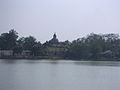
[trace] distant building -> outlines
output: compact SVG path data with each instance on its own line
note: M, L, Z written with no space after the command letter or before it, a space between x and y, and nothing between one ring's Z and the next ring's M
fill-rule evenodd
M30 56L31 55L31 51L29 50L23 50L21 54L23 56Z
M12 56L13 55L13 51L11 50L0 50L0 57L5 56Z
M29 57L31 55L31 51L27 50L23 50L21 54L15 54L17 53L14 54L13 50L0 50L0 57L6 57L10 56L21 57Z
M30 56L31 55L31 51L29 50L24 50L20 53L14 53L14 56Z
M55 57L59 57L57 56L61 57L60 56L62 57L65 51L65 45L61 44L63 43L58 41L60 40L57 39L57 37L56 33L54 33L53 38L44 44L45 46L46 55L48 56Z
M55 32L53 36L53 38L48 42L53 45L58 45L59 41L57 38L57 36Z

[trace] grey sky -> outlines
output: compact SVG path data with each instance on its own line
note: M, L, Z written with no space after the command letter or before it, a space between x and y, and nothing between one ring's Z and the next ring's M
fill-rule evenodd
M54 32L56 32L58 36L59 40L71 40L70 41L86 35L92 32L97 33L119 33L120 29L120 0L0 0L0 33L7 32L11 29L13 28L18 32L20 36L26 36L31 35L33 36L42 42L51 39L52 36Z

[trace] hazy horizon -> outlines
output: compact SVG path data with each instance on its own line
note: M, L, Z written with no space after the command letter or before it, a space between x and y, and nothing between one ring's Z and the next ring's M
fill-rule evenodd
M51 39L54 32L56 32L59 40L62 41L69 40L71 41L80 37L86 36L87 34L94 33L119 33L120 27L120 1L118 0L83 0L56 0L0 0L0 34L6 32L10 31L9 30L14 28L19 34L20 37L25 36L25 37L30 35L35 37L38 41L44 42Z

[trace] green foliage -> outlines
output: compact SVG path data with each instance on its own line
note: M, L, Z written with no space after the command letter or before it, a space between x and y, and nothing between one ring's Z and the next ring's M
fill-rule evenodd
M68 51L66 53L67 57L71 58L82 59L93 59L108 58L108 59L113 58L120 58L120 39L118 34L96 34L92 33L86 37L84 37L80 39L73 41L69 47Z
M32 55L35 56L42 56L44 52L43 47L42 49L42 44L39 42L38 42L35 44L34 45L31 49Z
M1 34L0 39L0 49L3 50L13 50L14 46L16 46L16 42L18 37L17 33L18 34L14 29L12 29L8 32L10 33L5 33Z
M119 59L120 57L120 38L118 34L96 34L92 33L85 37L81 38L78 39L71 42L67 41L63 42L59 42L56 37L55 35L53 39L52 40L52 44L50 39L50 41L47 41L43 44L39 43L41 42L36 41L36 39L32 36L27 37L23 37L18 39L18 33L13 29L8 32L9 33L4 33L0 35L0 49L3 50L13 50L14 53L12 54L20 54L25 50L27 50L31 52L31 56L48 56L48 51L47 51L50 46L53 50L54 52L55 50L54 46L55 47L59 46L59 50L57 50L58 56L62 58L79 59ZM57 44L56 42L57 39ZM60 52L61 51L63 52Z
M36 41L36 40L33 36L29 36L29 37L24 38L23 43L23 48L24 50L28 50L31 51L31 55L34 56L41 56L43 52L41 51L43 51L42 46L42 44L41 43Z
M24 38L23 43L23 49L26 50L31 50L36 43L37 43L35 38L33 36L29 36L29 37Z
M88 46L83 43L80 41L73 41L69 46L67 53L66 51L67 57L79 59L81 59L85 57L86 58L87 58L91 55L89 55L89 50Z

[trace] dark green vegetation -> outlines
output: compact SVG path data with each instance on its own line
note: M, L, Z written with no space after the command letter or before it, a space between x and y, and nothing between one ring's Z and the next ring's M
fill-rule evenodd
M0 36L0 51L12 51L12 53L11 57L16 58L14 57L18 57L18 56L23 58L27 56L27 58L31 57L40 58L55 58L72 59L95 60L119 60L120 56L120 38L118 34L96 34L92 33L89 35L85 37L79 38L78 39L71 42L68 41L60 42L59 41L57 38L56 34L54 34L52 39L43 43L43 44L38 41L32 36L19 38L18 35L18 34L15 30L11 29L8 33L2 33ZM6 56L1 54L0 57L6 57Z

